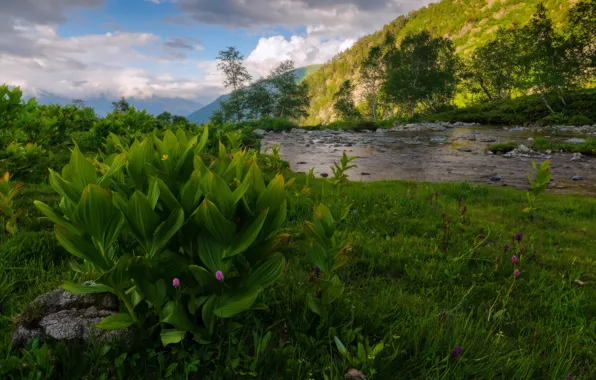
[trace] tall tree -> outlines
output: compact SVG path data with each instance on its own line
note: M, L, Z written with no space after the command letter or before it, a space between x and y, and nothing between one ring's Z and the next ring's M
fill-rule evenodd
M359 119L361 116L355 105L353 97L354 91L354 86L350 80L345 80L342 84L339 89L334 95L334 104L333 106L334 110L340 119L347 120L352 120Z
M543 4L539 4L529 23L524 26L521 31L521 43L523 75L522 88L526 90L531 90L539 93L545 106L551 113L555 113L548 101L547 96L551 92L557 94L561 102L565 105L564 94L565 90L575 85L580 73L579 61L572 54L568 54L569 47L562 35L555 30L551 21L547 16L546 9Z
M232 88L232 93L233 101L228 103L229 106L237 107L235 109L236 118L238 122L242 120L243 116L243 107L244 99L241 97L245 96L246 92L240 91L252 78L243 64L244 56L234 47L228 47L227 50L220 51L217 58L218 62L218 68L225 75L225 79L223 83L226 88Z
M255 82L247 89L246 102L247 116L252 119L257 119L264 117L271 116L274 107L273 102L273 96L268 88L269 86L265 79L261 78Z
M453 98L457 83L456 72L458 65L458 60L455 55L452 41L439 37L435 38L431 36L429 32L424 31L419 33L406 36L398 49L390 51L384 56L388 70L388 76L383 88L388 97L398 104L408 108L410 115L414 115L415 111L419 107L424 111L436 112L441 106L450 102Z
M582 72L590 81L596 74L596 0L582 0L569 10L568 35L568 40L571 46L571 54L573 54L579 59Z
M282 62L272 70L268 77L268 81L272 88L273 108L275 117L284 118L298 118L307 116L307 110L310 100L305 83L301 85L297 83L295 64L293 60L287 60Z
M384 65L382 46L372 47L366 59L364 60L360 70L360 83L363 89L362 96L370 108L371 117L375 123L377 120L377 109L379 101L380 91L383 81L386 76L385 63Z
M474 52L471 58L467 63L465 71L465 78L470 85L473 92L477 88L489 100L506 99L511 97L512 92L518 85L521 69L519 42L519 31L516 27L512 29L499 29L495 38L479 48Z

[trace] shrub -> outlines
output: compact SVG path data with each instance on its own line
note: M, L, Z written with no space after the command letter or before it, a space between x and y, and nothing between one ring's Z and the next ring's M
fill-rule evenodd
M60 244L80 261L71 266L82 278L95 281L93 285L64 284L64 289L76 293L109 292L117 294L124 304L123 312L104 319L96 327L106 329L117 329L158 322L162 325L161 336L164 345L180 342L189 331L197 342L210 341L218 320L229 318L254 307L260 293L280 276L286 261L277 250L287 240L287 236L277 233L285 221L287 209L285 180L281 174L266 184L258 165L256 153L240 149L230 154L221 142L217 154L207 165L200 157L208 141L208 128L200 139L180 130L175 134L167 130L162 140L154 135L136 140L120 154L113 154L94 165L76 147L61 174L51 171L50 184L62 196L60 216L44 203L36 202L36 206L55 224L55 233ZM126 249L120 244L127 242Z
M568 122L569 125L578 126L590 125L594 122L587 117L583 115L576 115L572 117L571 117Z
M492 152L496 154L500 153L501 154L507 153L517 148L518 144L514 142L506 142L508 143L495 144L488 147L487 150Z
M562 125L567 124L567 119L564 114L560 113L555 113L544 117L538 121L538 124L543 126L556 125Z

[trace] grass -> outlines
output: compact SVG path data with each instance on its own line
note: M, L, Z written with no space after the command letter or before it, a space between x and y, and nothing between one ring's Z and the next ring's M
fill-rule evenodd
M441 184L398 182L351 183L339 192L320 179L311 183L313 203L323 202L336 211L351 202L353 211L341 227L350 233L353 243L350 262L339 274L347 289L333 309L328 326L319 326L318 320L305 304L314 287L309 282L312 269L306 258L302 224L312 216L312 206L303 199L291 205L287 229L295 238L285 253L289 260L283 277L261 297L271 311L247 313L236 319L236 328L218 329L220 335L209 345L198 345L189 340L181 346L162 348L156 335L146 331L145 339L125 353L120 347L51 345L52 364L49 368L35 367L32 346L20 353L9 348L11 317L23 311L28 301L71 278L67 263L69 259L43 224L7 240L0 247L0 347L0 374L15 379L42 373L41 378L82 379L125 379L148 378L240 379L249 378L278 379L340 379L349 368L355 367L338 354L332 337L337 335L345 344L359 327L361 334L372 342L383 341L385 348L370 365L377 379L410 378L429 379L563 379L571 373L578 380L595 377L596 317L596 258L592 247L596 237L596 200L583 197L544 195L534 218L522 213L526 201L524 192L463 183ZM34 199L53 200L46 186L31 186L24 205ZM18 372L2 373L3 359L12 357L24 361ZM511 254L520 248L526 249L519 261L520 277L514 281ZM525 234L520 245L512 244L512 236L521 231ZM455 346L462 346L462 355L456 359L449 358ZM270 332L269 344L260 349L266 332ZM297 184L303 185L306 177L298 175ZM356 351L356 338L347 348ZM31 218L38 214L28 207ZM508 253L504 247L508 243L512 246ZM584 286L574 283L582 279Z
M496 154L499 153L504 154L502 153L507 153L515 149L519 146L519 144L514 142L508 142L506 143L501 143L492 145L487 148L487 150L492 152Z

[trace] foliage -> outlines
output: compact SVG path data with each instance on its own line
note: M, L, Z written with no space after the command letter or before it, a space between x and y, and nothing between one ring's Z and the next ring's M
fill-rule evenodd
M384 57L388 70L388 76L383 88L388 97L403 108L409 110L409 114L413 116L418 108L426 112L435 112L442 106L450 103L454 96L456 87L456 71L458 63L452 42L444 38L434 38L427 31L416 34L406 36L402 42L399 49L389 51Z
M343 333L346 337L343 342L336 335L334 339L336 346L341 356L345 358L352 368L359 368L371 377L376 374L376 370L374 367L375 359L384 350L384 344L382 341L373 345L371 345L368 338L364 338L360 332L362 328L358 328L353 331L351 330Z
M348 254L353 247L343 232L338 230L339 223L346 218L350 210L350 206L343 208L340 215L334 216L326 205L320 204L314 210L313 220L305 223L305 233L309 240L308 254L310 261L314 266L310 281L316 285L314 295L310 295L308 301L309 308L316 314L320 316L322 325L327 324L331 304L339 298L344 291L344 286L336 273L336 271L348 262Z
M96 327L110 330L157 321L162 325L161 336L164 345L179 343L189 331L200 344L210 340L218 320L232 317L251 308L260 293L281 275L285 260L276 250L285 238L277 233L286 218L285 183L283 176L278 175L266 186L254 155L244 150L229 153L220 142L218 157L207 166L200 157L208 140L207 128L200 139L181 131L174 133L167 131L162 140L154 135L136 141L122 153L109 156L104 162L90 163L75 146L69 163L60 174L50 171L50 185L62 196L60 216L44 203L36 202L36 206L55 224L56 237L65 249L82 261L71 264L74 271L82 274L91 272L94 285L84 286L66 283L63 288L75 293L110 292L117 295L126 307L125 312L104 319ZM118 244L127 234L137 244L123 252ZM168 286L176 278L181 285Z
M538 167L536 163L537 162L533 162L533 167L535 171L535 178L534 182L529 174L528 176L528 180L532 190L527 193L528 207L524 209L525 214L537 209L536 206L537 197L545 192L547 186L551 179L552 175L550 165L550 160L546 160Z
M502 143L490 145L486 150L496 154L499 153L503 154L512 151L517 148L519 144L515 142L505 142L507 143Z
M361 115L357 109L353 98L354 86L349 80L343 82L338 91L334 95L334 101L333 108L335 112L341 120L349 121L357 119L360 119Z
M348 157L346 152L344 150L340 163L334 162L334 164L331 168L333 176L330 180L334 187L338 188L346 184L348 180L348 175L345 173L349 170L353 168L357 168L357 166L349 163L359 158L356 156Z
M16 234L18 231L19 218L22 214L22 210L16 210L14 202L16 197L20 191L23 185L21 184L15 184L10 182L10 176L9 172L5 172L4 176L0 180L0 218L4 232L4 233Z

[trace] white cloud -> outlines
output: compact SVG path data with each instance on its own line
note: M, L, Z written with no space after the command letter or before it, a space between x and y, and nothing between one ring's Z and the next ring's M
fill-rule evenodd
M295 61L297 67L326 62L338 53L352 46L355 41L354 39L341 39L337 38L325 40L319 38L311 35L305 37L299 36L293 36L287 39L283 36L279 35L267 38L261 38L257 46L251 53L246 60L247 65L250 70L264 76L275 66L280 62L286 60L291 60Z

